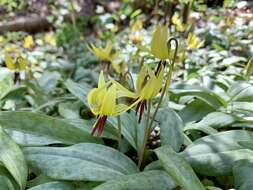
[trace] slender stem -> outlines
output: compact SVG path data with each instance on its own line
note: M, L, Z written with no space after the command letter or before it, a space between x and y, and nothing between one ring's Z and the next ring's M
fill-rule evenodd
M120 150L122 142L121 129L121 122L120 115L118 115L117 118L118 132L118 150Z
M150 127L149 122L150 118L151 102L152 101L148 100L147 111L146 120L144 132L144 138L141 150L139 159L138 164L138 166L140 169L145 156L145 151L149 135Z
M178 43L177 39L173 38L171 38L168 42L168 44L170 44L172 40L173 41L175 42L175 49L174 56L172 62L169 66L169 71L167 75L166 81L162 91L162 93L157 106L155 110L152 118L150 124L149 128L151 128L154 121L159 108L160 108L161 104L167 90L167 89L170 85L172 77L172 73L174 66L174 64L175 62L178 49Z

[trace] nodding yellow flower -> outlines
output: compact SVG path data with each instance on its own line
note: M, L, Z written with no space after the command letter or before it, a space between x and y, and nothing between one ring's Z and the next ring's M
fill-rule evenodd
M112 50L112 42L110 41L108 41L105 48L99 47L94 46L96 45L91 44L90 47L88 47L91 52L99 59L106 61L111 61L111 56L112 58L111 54Z
M111 80L113 84L115 84L120 91L124 96L129 97L135 99L135 100L132 105L128 106L130 107L129 109L134 106L137 105L136 110L136 114L139 113L139 122L140 122L146 106L147 101L155 97L160 91L162 87L163 80L164 74L164 67L162 63L160 63L157 68L155 73L151 69L144 65L141 69L138 75L136 82L136 88L135 93L132 92L121 86L120 88L120 84L112 79Z
M169 50L167 46L168 34L168 29L167 25L158 25L153 34L151 44L151 52L155 57L161 59L159 60L164 60L168 58L169 58Z
M179 18L178 15L174 15L172 18L172 23L176 26L176 30L179 32L184 32L185 30L185 26L184 25Z
M139 95L137 100L136 115L139 111L139 122L141 121L142 115L145 109L146 109L146 105L147 101L155 97L160 91L162 87L164 74L164 67L162 63L160 63L157 68L156 71L157 72L154 72L146 66L145 65L142 67L140 72L137 78L136 85L136 93Z
M129 39L135 44L137 44L141 42L142 40L143 42L144 37L144 33L142 29L143 29L143 24L142 20L138 19L140 20L136 20L132 25L131 23L129 34Z
M203 46L204 44L204 40L200 42L196 35L192 33L189 33L187 39L187 49L191 50L193 49L197 49Z
M110 82L106 84L103 74L101 70L99 77L98 87L93 89L89 92L88 97L87 96L89 106L91 110L94 115L98 116L98 118L94 125L93 124L93 129L91 134L94 135L97 130L99 135L101 135L103 131L106 120L108 116L116 116L126 111L132 107L130 107L122 103L118 103L118 98L127 96L126 91L127 93L127 89L123 89L125 88L119 84L117 85Z
M27 59L26 59L21 56L20 55L16 58L11 57L10 54L6 53L5 52L4 60L8 69L13 70L17 72L19 71L26 70L27 66L28 66L28 62Z
M56 40L54 34L50 32L51 33L47 33L44 38L45 42L53 46L57 45L56 44Z
M24 40L23 47L27 49L31 49L35 46L34 45L33 37L31 35L27 36Z

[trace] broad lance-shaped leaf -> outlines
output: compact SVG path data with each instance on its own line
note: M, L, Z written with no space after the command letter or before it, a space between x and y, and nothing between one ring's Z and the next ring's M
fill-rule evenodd
M42 136L46 137L50 137L51 140L56 140L63 143L67 144L71 144L83 142L94 142L101 143L101 140L95 137L91 136L89 132L85 131L85 126L79 128L72 125L60 119L37 113L32 112L16 111L18 112L12 111L8 111L6 112L0 112L0 125L5 129L11 129L17 131L22 131L29 134Z
M160 132L161 144L164 145L170 145L177 153L183 143L184 139L183 138L183 122L176 112L175 112L172 110L164 109L159 111L157 116L156 119L160 125Z
M0 128L0 160L2 163L13 177L16 181L20 188L20 189L24 190L26 186L26 181L28 173L28 170L26 162L24 156L22 152L16 143L14 143L12 139L4 132L2 128Z
M176 181L176 182L182 189L189 190L205 190L205 188L196 175L191 167L184 159L184 158L179 155L173 151L171 147L167 146L163 146L155 150L156 153L163 167L168 174L172 179Z
M249 160L244 160L244 159L235 162L233 168L233 173L235 184L235 188L238 190L248 190L253 189L253 159Z
M246 82L235 82L229 89L227 92L230 97L230 101L245 102L252 102L253 100L253 87L250 83Z
M232 171L233 162L242 159L246 159L253 158L253 151L245 148L240 142L253 142L253 132L242 130L234 130L232 131L227 131L203 137L197 140L190 145L180 154L189 162L196 172L209 176L230 175Z
M19 186L13 177L10 173L4 166L3 164L1 167L0 165L0 188L6 190L16 190L21 188Z
M138 124L135 113L132 111L128 112L130 113L125 113L120 116L121 120L122 130L122 134L126 140L130 143L133 148L137 151L138 155L140 154L140 151L143 143L144 135L145 120L144 119ZM107 121L107 124L112 126L112 128L117 129L117 122L116 118L109 117ZM115 136L112 132L114 132L115 131L111 131L111 134Z
M183 121L185 123L196 121L198 121L200 120L209 113L214 112L215 110L215 109L205 102L199 99L197 99L192 101L188 104L181 110L178 113L180 117ZM205 109L202 108L204 107Z
M137 167L133 161L126 156L120 152L112 148L102 145L90 143L82 143L67 147L30 147L24 148L24 152L26 156L28 162L32 169L35 173L44 175L54 179L65 180L88 181L105 181L123 175L131 174L135 173L139 171Z
M130 175L123 176L119 176L118 178L108 181L100 185L93 189L94 190L171 190L175 188L176 186L172 179L165 172L161 170L158 170L154 171L148 171Z
M172 91L172 99L174 95L174 97L189 96L197 97L197 98L202 100L214 108L217 109L222 106L226 107L227 106L227 102L222 97L210 90L209 89L198 86L184 85L178 85L173 88Z
M50 182L48 183L43 184L27 189L30 190L76 190L76 188L72 185L68 183L64 182Z

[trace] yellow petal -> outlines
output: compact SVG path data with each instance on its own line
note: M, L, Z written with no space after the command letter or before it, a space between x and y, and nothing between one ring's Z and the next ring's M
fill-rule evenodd
M108 41L104 50L104 51L106 55L106 56L110 56L112 49L112 42L110 41Z
M14 61L12 57L7 53L5 53L5 60L4 58L7 68L11 70L15 70L16 69Z
M158 94L162 87L164 75L164 66L162 64L161 67L162 67L159 73L154 82L155 83L151 85L155 85L154 86L153 96L156 96Z
M169 58L169 51L167 46L168 34L168 29L167 25L159 25L154 32L152 37L151 46L151 53L157 58L162 59L160 60L164 60L168 58Z
M116 100L116 85L114 84L112 84L108 89L104 95L104 96L101 109L101 115L113 116L115 114Z
M145 78L147 73L147 67L144 65L143 65L138 75L136 82L136 91L139 92L140 92L143 87Z
M27 59L24 58L20 56L18 58L17 56L17 61L16 59L19 70L25 70L27 68L28 64L28 63Z
M106 90L105 86L102 88L95 88L91 90L88 94L87 98L89 106L91 110L94 115L99 115L101 113L101 109L103 102L105 92L106 94Z
M109 78L112 83L112 84L116 85L117 93L117 98L126 97L132 98L136 98L139 96L133 92L132 92L123 86L118 82L113 79L114 78L109 77Z
M33 48L34 44L33 37L30 35L28 36L24 39L24 45L23 43L24 48L29 49Z
M105 86L105 81L102 69L99 76L98 87L99 88L100 88L104 86Z
M91 43L90 48L88 45L88 49L98 58L102 60L108 61L112 60L111 59L112 43L110 42L109 41L104 49L103 48L99 48L92 44Z

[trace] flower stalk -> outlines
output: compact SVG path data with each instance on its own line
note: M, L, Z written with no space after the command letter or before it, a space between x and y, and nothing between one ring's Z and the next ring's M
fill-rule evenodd
M121 122L120 115L118 115L117 118L118 132L118 149L120 152L122 141L122 137L121 133L122 131L121 126Z
M160 98L157 106L150 122L150 112L151 102L149 99L148 103L146 125L144 131L144 139L138 163L138 167L141 168L143 162L145 157L145 152L149 135L150 135L150 130L154 121L159 108L160 108L161 104L166 93L167 89L170 85L172 77L172 73L174 66L178 49L178 43L177 39L173 38L170 38L167 44L168 47L170 47L170 44L173 40L175 43L175 49L173 58L171 64L169 64L169 71L167 75L165 84L162 90L161 96ZM164 60L160 63L163 64L164 61L166 65L166 63Z
M150 124L149 126L150 117L151 113L150 115L151 107L151 100L148 100L147 105L147 110L146 121L144 131L144 137L143 144L141 149L140 156L138 162L138 166L140 169L143 162L145 155L146 148L148 139L150 132Z

